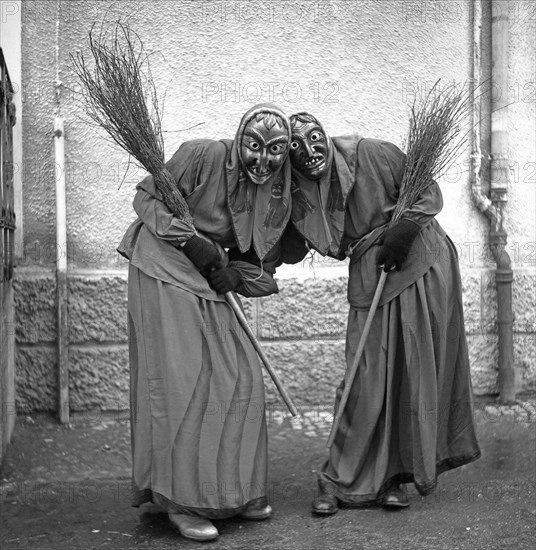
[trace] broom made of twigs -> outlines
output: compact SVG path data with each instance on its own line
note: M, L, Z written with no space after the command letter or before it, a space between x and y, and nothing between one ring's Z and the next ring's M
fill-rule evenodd
M409 127L405 142L406 161L400 186L399 198L388 227L395 225L406 211L413 205L428 185L446 170L457 157L468 141L469 131L463 131L463 123L471 113L473 96L472 91L452 85L440 89L438 80L420 102L415 98L411 111ZM333 444L346 405L377 307L379 303L388 273L382 270L353 362L346 378L343 393L339 402L326 447Z
M161 119L156 90L148 59L139 36L125 24L117 23L113 31L111 40L107 41L102 27L98 37L94 36L95 24L89 34L89 46L94 62L94 69L90 68L82 52L71 56L74 69L83 84L82 91L86 113L98 126L102 127L115 142L139 162L155 179L155 184L162 193L166 204L177 217L193 227L193 221L187 205L172 176L165 167L164 147L161 129ZM153 110L149 111L147 103L149 97ZM141 78L145 71L146 82Z
M161 128L161 118L155 84L152 77L148 58L140 38L127 24L117 22L112 32L111 40L106 40L106 32L102 26L97 37L94 36L95 25L89 33L89 47L95 66L90 68L82 52L71 56L75 73L81 79L85 111L92 121L104 129L115 142L132 156L153 176L156 186L163 195L164 201L173 214L193 228L193 220L186 203L172 176L165 166L164 146ZM292 415L298 417L298 412L251 330L237 300L231 292L226 292L226 299L249 338ZM149 112L147 99L153 108Z

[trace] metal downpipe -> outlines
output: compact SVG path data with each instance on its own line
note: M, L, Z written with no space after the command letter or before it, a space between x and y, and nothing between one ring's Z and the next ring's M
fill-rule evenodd
M490 219L489 245L496 264L495 279L497 294L497 317L499 354L498 369L499 400L504 403L511 403L515 401L516 393L513 340L512 286L513 276L510 256L506 251L507 235L505 225L505 215L510 177L510 171L508 159L507 101L508 81L508 56L509 8L507 0L483 0L491 21L491 84L489 92L491 119L491 141L490 145L491 161L489 179L490 199L483 193L480 172L481 168L480 103L483 94L479 87L481 80L481 50L482 9L481 0L473 0L473 79L474 85L473 136L472 193L475 204Z

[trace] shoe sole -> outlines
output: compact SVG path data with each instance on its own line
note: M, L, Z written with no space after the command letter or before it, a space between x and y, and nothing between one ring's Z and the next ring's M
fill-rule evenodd
M269 519L272 515L273 511L270 505L266 505L263 510L254 511L248 512L244 512L238 515L240 518L251 521L259 521Z
M312 511L313 514L320 515L333 515L337 513L338 511L338 507L336 510L330 511L314 509Z
M180 534L185 538L192 540L203 542L204 541L215 540L220 535L208 536L210 537L204 536L199 537L195 536L187 535L179 530Z
M397 503L399 504L391 503L382 503L382 507L388 509L400 509L407 508L411 505L408 503Z
M170 521L172 528L177 532L183 537L188 539L202 542L205 541L213 540L219 537L219 533L218 531L215 535L205 536L201 536L189 535L185 533L174 523Z
M268 514L260 515L256 516L252 516L240 515L240 518L245 520L252 521L260 521L265 520L270 518L272 514Z

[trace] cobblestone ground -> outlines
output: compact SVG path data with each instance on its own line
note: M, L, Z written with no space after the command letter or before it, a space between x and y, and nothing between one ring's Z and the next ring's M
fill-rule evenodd
M304 409L300 418L294 419L276 407L266 409L270 447L268 494L275 513L270 520L259 522L232 520L215 522L221 534L217 540L206 544L211 549L367 550L372 549L527 549L533 547L536 519L536 400L531 396L510 407L500 406L490 400L481 399L476 402L475 416L483 457L476 462L440 476L436 493L423 498L409 485L410 509L398 512L388 512L379 507L342 509L335 516L320 518L310 515L310 503L316 493L316 473L326 456L325 445L332 419L331 406ZM128 420L124 413L113 414L88 413L75 415L71 427L58 426L51 418L36 416L19 418L11 447L4 462L0 487L1 521L0 547L4 550L37 549L44 550L118 548L162 549L199 547L200 543L186 540L172 529L165 515L153 506L136 509L129 506L130 449Z

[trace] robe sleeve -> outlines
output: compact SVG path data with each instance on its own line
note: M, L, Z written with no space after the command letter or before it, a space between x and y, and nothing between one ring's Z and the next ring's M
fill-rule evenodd
M195 234L195 230L188 224L174 216L163 201L150 194L140 187L137 192L134 199L133 204L134 209L139 218L151 233L160 239L167 241L177 247L186 241Z
M442 210L443 204L442 194L439 185L434 180L421 194L412 206L402 214L402 219L407 219L416 223L422 228L428 225L437 214Z
M219 165L216 161L223 154L224 146L211 140L194 140L183 143L168 162L166 162L166 167L169 171L182 195L186 198L202 183L210 180ZM175 216L166 205L162 193L156 188L153 176L149 175L137 184L137 193L134 199L133 205L137 215L149 230L158 238L169 241L175 246L179 246L195 234L196 230Z
M245 253L240 253L238 248L230 249L228 253L229 259L229 267L235 268L242 276L242 280L237 288L237 292L246 297L256 297L267 296L279 292L277 284L273 277L277 266L281 265L280 256L280 245L278 244L267 254L262 264L258 257L252 249Z
M386 141L371 139L366 139L361 142L360 149L360 162L364 165L367 174L373 175L376 181L381 181L385 189L386 205L391 200L397 202L406 162L406 155L395 145ZM443 206L443 201L441 191L437 182L432 181L423 191L411 207L402 214L402 219L407 219L417 224L422 228L429 224L434 217L440 212Z
M276 266L280 264L280 249L279 244L267 255L262 265L256 254L252 251L242 254L236 249L230 249L228 266L237 269L242 276L242 281L237 289L238 293L246 297L258 297L271 295L279 291L277 284L273 277ZM160 239L165 240L176 247L190 238L195 233L188 225L180 221L172 214L164 203L140 188L137 192L133 204L136 212L140 219L150 232Z
M210 177L210 172L213 168L215 164L214 159L218 149L221 149L218 144L209 140L194 140L183 143L170 159L166 162L165 166L172 176L176 184L183 196L187 196L204 180ZM152 196L163 202L164 200L162 193L158 190L151 175L148 175L137 184L137 189L142 189Z
M229 266L238 270L242 274L243 279L237 291L244 296L251 297L267 296L279 292L277 284L273 277L278 267L283 264L294 264L302 261L309 251L306 241L289 222L281 239L264 258L262 265L256 253L251 249L242 255L236 247L229 251Z

